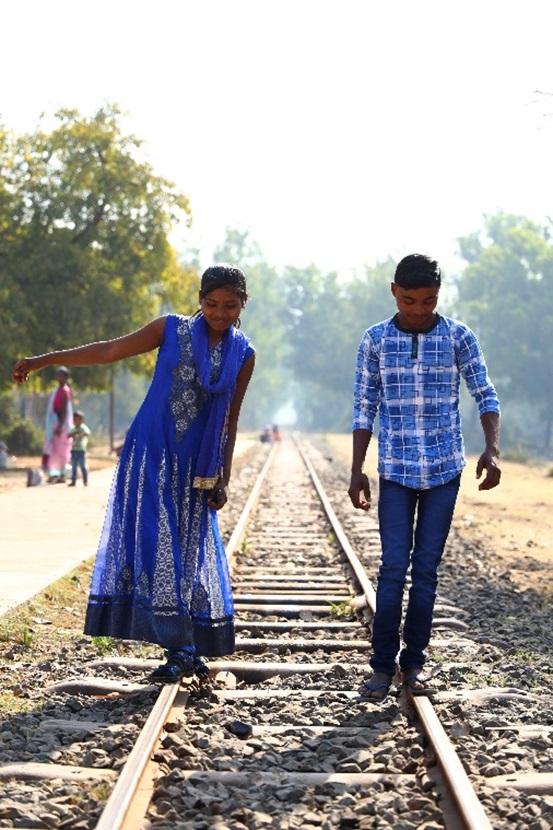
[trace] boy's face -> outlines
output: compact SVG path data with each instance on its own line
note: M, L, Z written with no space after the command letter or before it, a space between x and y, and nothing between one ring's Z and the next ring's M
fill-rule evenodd
M434 311L438 301L439 287L424 287L412 289L403 288L393 282L391 286L392 293L395 298L399 314L399 323L404 328L423 331L431 326L434 320Z

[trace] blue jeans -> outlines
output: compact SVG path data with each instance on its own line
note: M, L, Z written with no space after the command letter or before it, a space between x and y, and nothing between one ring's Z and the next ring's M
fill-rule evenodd
M77 470L80 469L81 471L84 485L87 485L88 479L88 471L86 465L86 457L85 450L79 450L71 449L71 468L72 466L71 482L75 483L77 479Z
M400 631L404 586L408 568L411 563L411 583L403 631L404 646L399 655L399 663L402 670L422 667L426 658L425 650L430 639L432 620L438 580L437 573L450 528L461 478L460 474L449 482L431 489L415 490L381 478L378 506L379 528L382 551L378 582L372 641L373 654L370 661L373 670L393 676L400 644Z

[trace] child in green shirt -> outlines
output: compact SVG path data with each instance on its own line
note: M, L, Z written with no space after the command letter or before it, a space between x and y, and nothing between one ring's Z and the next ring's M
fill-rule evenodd
M70 486L75 486L77 478L77 469L81 470L84 486L88 485L88 471L86 465L86 451L90 434L90 430L85 422L85 416L84 412L78 410L73 413L74 426L68 431L68 437L72 440L71 459L72 472Z

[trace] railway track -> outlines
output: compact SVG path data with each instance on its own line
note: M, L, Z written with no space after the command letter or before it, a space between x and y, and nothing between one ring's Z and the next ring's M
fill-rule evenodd
M98 675L58 682L52 692L66 702L66 721L36 715L36 735L49 728L68 735L68 752L58 748L41 767L34 761L0 767L0 779L7 781L49 781L48 792L56 789L69 799L78 787L95 792L96 804L111 792L101 816L97 805L90 818L78 818L48 797L51 812L28 826L118 828L260 828L317 827L472 828L482 830L493 827L541 828L552 785L545 772L519 775L512 768L505 773L505 756L485 777L475 793L472 755L463 752L462 740L498 727L477 724L478 702L491 701L518 711L530 698L516 689L476 689L472 696L454 688L440 695L436 703L414 698L403 691L379 706L365 701L354 691L368 672L369 628L375 592L365 570L374 576L380 554L375 518L344 513L346 526L355 520L360 563L338 518L345 498L331 483L333 467L316 448L286 440L262 454L262 468L227 544L233 574L237 637L237 652L228 660L211 661L212 678L208 685L186 682L157 690L142 680L152 663L141 658L110 658L86 667ZM454 650L469 627L456 603L442 601L436 612L437 649ZM488 802L498 801L497 792L507 803L502 812L539 805L530 816L508 824ZM107 724L102 718L119 710L119 719ZM544 722L538 740L551 742ZM519 720L511 726L519 736L525 733ZM0 826L27 826L6 823L0 807Z

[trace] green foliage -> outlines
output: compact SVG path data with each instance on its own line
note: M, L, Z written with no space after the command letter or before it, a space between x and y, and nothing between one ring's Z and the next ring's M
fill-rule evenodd
M476 331L485 353L492 377L504 401L526 401L538 414L545 426L543 444L546 451L550 446L553 417L553 341L550 334L553 329L553 246L551 242L551 223L540 226L524 218L501 213L486 218L484 232L460 240L460 251L470 262L457 281L459 314Z
M107 636L99 636L95 637L92 637L92 642L94 646L102 657L113 653L116 649L118 641L111 637Z
M0 643L9 643L18 645L25 649L29 649L32 643L32 634L28 621L18 620L13 620L8 615L2 619L0 626Z
M257 428L264 424L273 422L277 411L291 396L288 373L284 364L287 346L284 322L285 311L280 281L275 269L266 263L257 244L251 241L248 234L237 230L227 230L225 241L215 252L214 261L235 263L245 272L249 297L245 310L241 316L244 331L251 339L256 349L256 362L254 374L243 405L240 420L242 428Z
M30 421L22 419L18 419L16 423L7 431L1 436L7 445L10 453L17 455L28 455L26 456L40 455L42 451L43 439L42 432Z
M351 600L340 603L334 603L329 600L327 600L331 607L331 618L337 620L350 620L355 619L355 613L350 604Z
M305 269L286 267L283 277L284 297L286 302L287 326L290 349L288 360L295 382L295 398L301 417L300 427L310 429L349 430L351 422L355 359L363 333L368 326L389 316L394 311L389 287L396 266L390 260L367 269L364 278L357 277L348 282L339 279L336 273L322 273L313 265Z
M134 374L127 369L129 362L125 361L120 370L114 377L113 395L114 401L114 434L118 443L123 438L146 395L149 383L148 378L143 375ZM74 406L84 410L87 423L92 432L90 447L94 444L107 444L110 436L110 395L103 393L81 393L73 383L73 398Z
M182 267L168 242L168 234L177 219L188 221L189 201L164 179L154 175L150 165L140 160L140 140L122 133L118 107L106 105L91 118L84 118L76 110L62 110L56 114L57 126L50 134L38 128L33 135L15 136L0 129L0 386L7 386L11 365L23 354L37 354L121 335L141 326L160 313L161 308L172 308L178 301L186 308L192 301L197 282L195 271ZM107 389L112 376L106 366L77 369L81 388ZM32 378L29 389L47 388L51 383L51 373L46 372ZM152 355L128 363L136 371L152 369Z
M13 397L6 395L0 396L0 439L6 443L10 454L21 455L39 455L42 450L43 436L42 431L35 427L32 422L19 416L16 412Z

